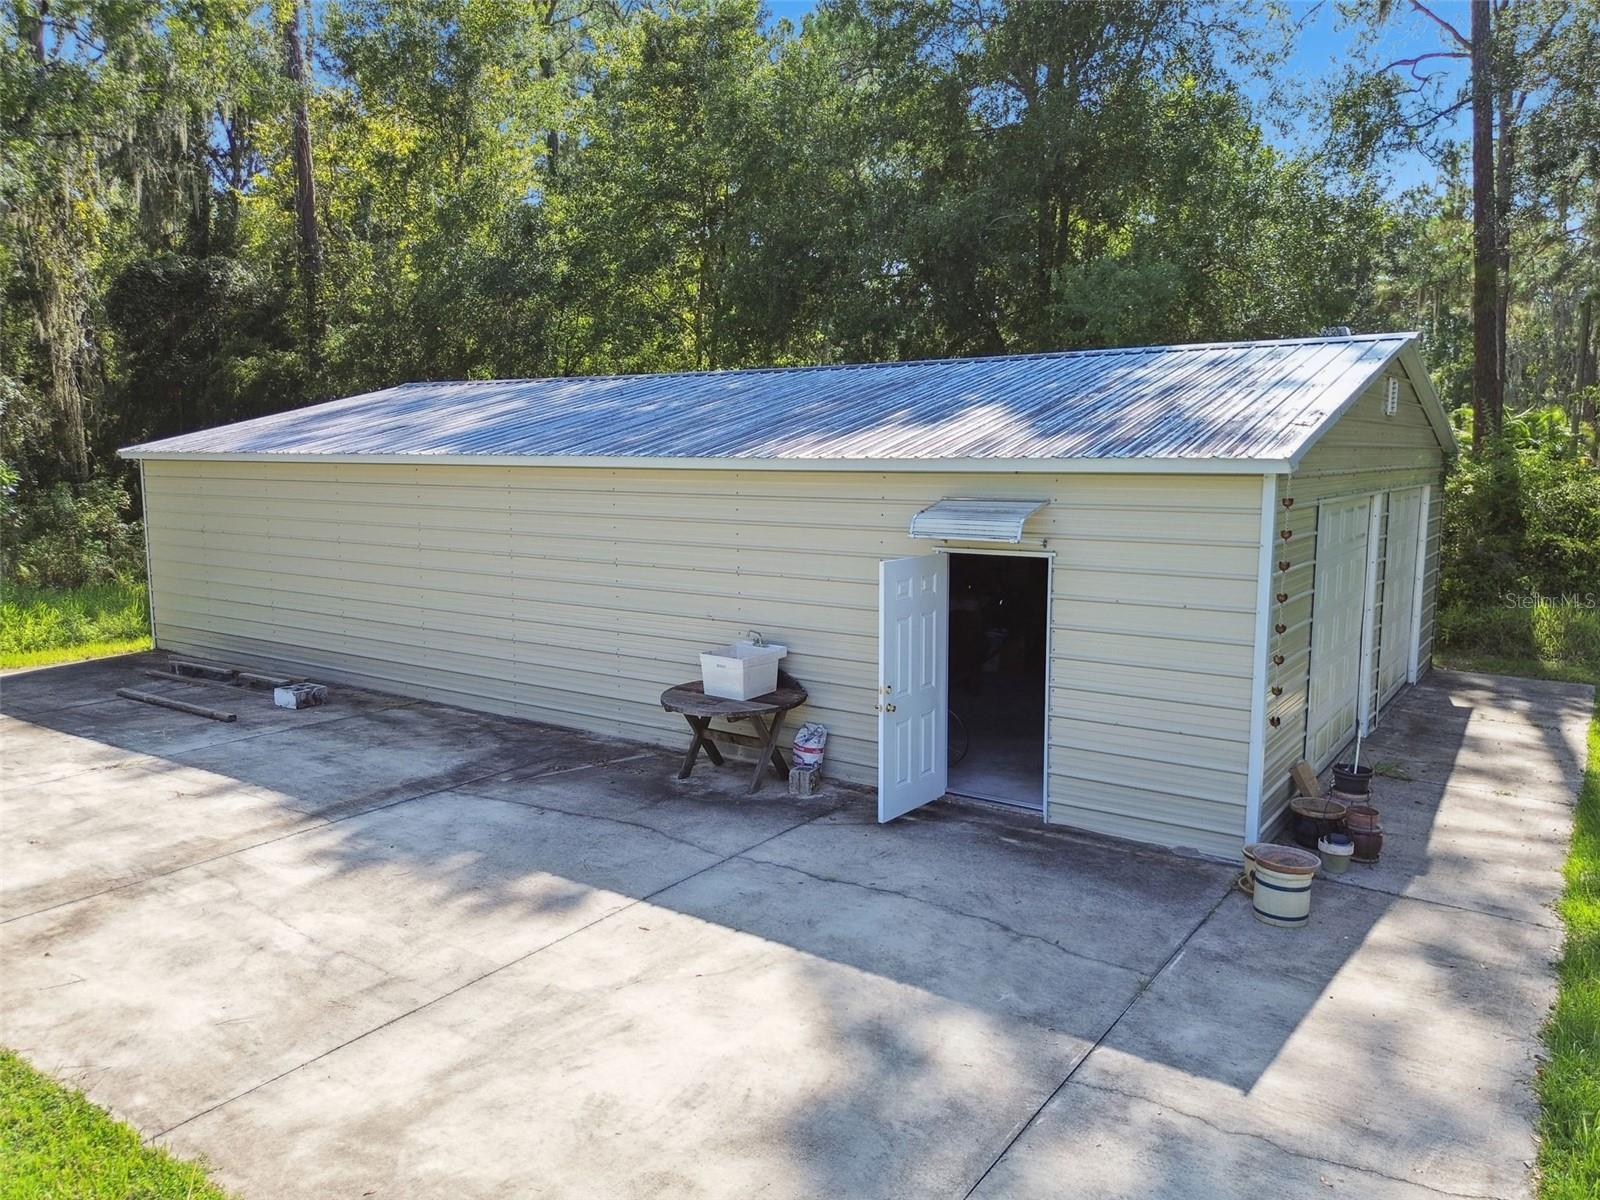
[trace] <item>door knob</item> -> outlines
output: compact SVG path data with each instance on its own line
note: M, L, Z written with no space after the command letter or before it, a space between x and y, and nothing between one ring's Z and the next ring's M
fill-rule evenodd
M896 706L892 703L888 703L882 706L882 712L891 713L896 711Z

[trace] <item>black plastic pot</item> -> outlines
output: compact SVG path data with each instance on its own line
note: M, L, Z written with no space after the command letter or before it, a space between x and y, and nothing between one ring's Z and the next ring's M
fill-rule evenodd
M1350 795L1369 795L1373 771L1371 767L1346 764L1334 764L1333 769L1335 790Z

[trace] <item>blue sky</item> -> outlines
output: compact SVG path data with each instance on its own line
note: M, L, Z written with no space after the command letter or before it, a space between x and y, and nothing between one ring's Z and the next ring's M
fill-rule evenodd
M1334 0L1290 0L1284 5L1296 31L1293 51L1282 75L1294 86L1305 90L1337 75L1349 61L1365 26L1345 23ZM1395 12L1378 36L1375 49L1383 62L1446 48L1441 32L1432 22L1402 2L1394 4ZM1390 165L1392 190L1396 193L1419 184L1432 184L1437 176L1433 165L1419 153L1398 156ZM815 0L766 0L773 18L786 18L798 27ZM1438 0L1430 8L1465 33L1468 20L1467 0ZM1300 126L1286 131L1270 130L1274 140L1288 148L1314 137L1314 131ZM1267 85L1249 80L1244 89L1258 104L1267 101ZM1454 61L1440 60L1427 65L1433 69L1451 72L1451 79L1460 77L1462 65ZM1464 137L1468 128L1462 117L1449 126L1451 136Z

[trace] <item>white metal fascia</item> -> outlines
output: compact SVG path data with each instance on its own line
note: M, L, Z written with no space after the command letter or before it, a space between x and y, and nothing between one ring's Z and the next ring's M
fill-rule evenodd
M1272 574L1277 536L1276 503L1279 474L1265 474L1262 479L1262 486L1253 643L1244 840L1249 843L1259 840L1264 788L1268 689L1268 666L1271 643Z
M862 459L609 457L569 455L544 456L433 454L380 454L193 452L144 452L137 445L117 451L120 457L141 461L180 461L355 465L366 464L420 466L430 465L610 469L771 470L804 471L1090 474L1200 474L1253 475L1288 470L1288 460L1239 458L1068 458L1052 459L926 458Z
M1417 340L1405 342L1397 358L1417 393L1424 410L1447 457L1453 457L1459 453L1459 446L1448 414L1421 357Z

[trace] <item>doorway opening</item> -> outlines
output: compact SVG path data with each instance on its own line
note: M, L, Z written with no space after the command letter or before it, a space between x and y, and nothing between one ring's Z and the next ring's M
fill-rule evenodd
M1034 556L951 553L950 560L948 640L949 686L948 699L949 793L1042 811L1044 801L1046 670L1048 650L1048 559Z

